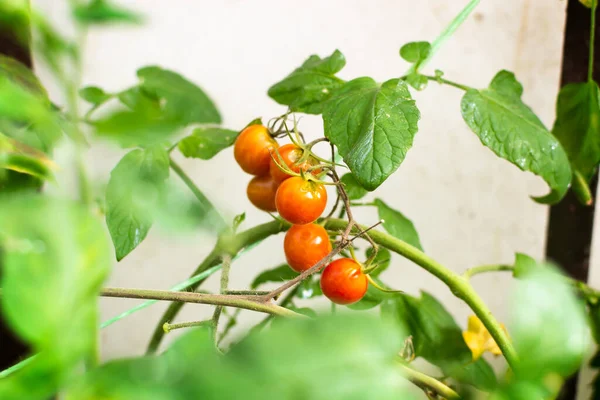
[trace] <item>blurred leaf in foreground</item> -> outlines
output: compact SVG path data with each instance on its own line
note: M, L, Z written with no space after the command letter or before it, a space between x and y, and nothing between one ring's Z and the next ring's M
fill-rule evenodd
M408 384L397 367L397 353L402 346L395 329L390 329L379 320L362 315L344 316L299 320L281 320L271 328L257 335L253 335L234 347L226 356L216 355L207 329L200 329L186 334L162 356L112 362L87 375L71 392L67 398L81 400L104 398L115 400L135 398L141 400L202 398L207 399L278 399L282 400L309 399L351 399L413 399L406 389Z

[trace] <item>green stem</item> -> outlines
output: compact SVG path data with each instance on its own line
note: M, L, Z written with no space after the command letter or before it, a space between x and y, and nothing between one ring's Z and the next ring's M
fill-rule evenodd
M205 304L221 306L235 307L270 314L293 317L303 316L295 312L274 304L260 302L239 296L185 292L177 292L161 290L121 288L104 288L100 294L104 297L129 298L136 299L151 299L165 301L171 301L189 303Z
M480 2L480 0L471 0L440 34L432 43L430 51L428 55L418 66L420 68L424 66L435 54L446 40L458 29ZM416 71L416 65L413 64L407 73L408 75Z
M180 291L185 290L197 283L207 278L222 268L220 264L212 267L172 287L168 290L175 291ZM102 323L99 327L102 329L109 326L118 321L128 316L157 302L157 300L149 300L129 309L122 313Z
M194 321L181 323L171 324L167 323L163 324L163 330L167 333L168 333L174 330L179 329L194 327L205 326L212 324L212 320L203 320L201 321Z
M469 279L474 276L478 274L490 272L511 271L515 270L513 266L505 265L485 265L471 268L464 272L463 277Z
M170 167L182 180L195 196L205 210L207 210L212 217L215 224L218 232L220 232L227 228L228 224L227 224L222 216L208 199L179 165L170 157Z
M437 394L443 398L448 399L461 399L460 395L448 386L432 377L415 370L403 364L400 364L401 373L410 381L420 388L434 391Z
M471 87L452 81L439 77L426 75L422 75L425 77L429 80L431 81L435 81L441 84L445 84L465 91L472 89Z
M228 252L233 256L255 244L270 236L286 230L288 226L280 221L276 220L252 228L237 234L229 241ZM176 316L181 308L183 307L184 303L173 302L168 308L162 316L157 325L147 349L147 353L154 353L160 344L164 335L162 325L166 322L172 321ZM200 265L196 269L191 275L197 275L219 263L223 251L218 244ZM188 290L195 291L204 280L201 280L189 286Z
M229 275L232 259L230 254L224 254L222 258L222 266L220 285L220 293L224 295L228 287L229 279ZM221 314L222 314L223 308L222 306L217 306L214 311L212 319L213 329L213 338L216 346L218 346L218 327Z
M453 294L467 303L473 311L486 327L502 351L509 365L513 367L517 364L517 355L508 336L501 326L467 280L434 260L418 249L403 241L385 233L378 231L371 231L370 236L377 244L397 253L414 262L438 278L449 287ZM342 229L347 225L347 221L330 219L325 224L326 229L335 231ZM362 230L367 227L359 226Z
M588 72L588 82L594 81L593 80L594 53L595 41L595 36L596 14L598 0L592 0L591 13L590 32L589 49Z
M414 262L438 278L447 285L454 295L466 302L486 327L502 351L510 366L516 366L517 356L508 336L501 326L467 280L434 260L418 249L399 239L380 231L370 231L370 235L374 242L395 252ZM236 235L231 242L229 248L232 255L241 249L250 244L263 239L268 236L284 231L289 227L277 221L273 221L256 227ZM162 327L164 323L172 320L181 307L181 303L172 303L158 325L159 335L156 330L147 352L154 352L158 346L164 334ZM346 229L348 221L338 219L330 219L325 222L325 228L335 232ZM210 267L214 263L218 262L220 252L216 248L203 264L208 263L205 269ZM363 226L358 227L363 230L368 229ZM197 269L194 275L202 271Z

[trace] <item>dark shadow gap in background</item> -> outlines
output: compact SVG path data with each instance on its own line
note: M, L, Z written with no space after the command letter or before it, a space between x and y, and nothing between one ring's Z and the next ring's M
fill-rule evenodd
M558 204L550 207L549 218L547 230L546 257L560 265L567 274L576 279L584 282L588 280L590 254L592 239L596 198L592 206L584 206L579 203L573 193L569 191L563 200ZM590 10L582 5L578 0L568 0L566 26L564 37L561 79L561 87L571 83L585 82L587 80L589 39L590 35ZM578 373L567 380L557 400L576 400ZM595 42L595 55L593 76L596 81L600 78L600 50L598 38ZM597 173L591 182L590 189L595 198L598 179Z

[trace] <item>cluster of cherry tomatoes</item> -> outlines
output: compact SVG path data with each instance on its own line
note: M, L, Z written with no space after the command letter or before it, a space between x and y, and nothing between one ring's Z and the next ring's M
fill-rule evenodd
M318 178L323 172L317 159L313 157L309 149L294 143L286 144L280 147L268 128L259 124L247 126L237 138L234 147L234 156L237 162L244 171L254 176L247 186L247 196L253 205L266 212L278 212L281 217L292 224L284 239L284 250L287 262L293 270L300 273L312 267L331 252L332 246L328 233L323 226L315 223L325 210L327 202L327 191ZM323 271L321 278L321 287L324 295L336 304L349 304L359 301L367 291L368 280L359 263L349 257L332 261Z

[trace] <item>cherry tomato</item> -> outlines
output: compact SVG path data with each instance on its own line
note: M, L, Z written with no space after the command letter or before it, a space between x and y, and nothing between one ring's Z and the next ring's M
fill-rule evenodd
M302 225L314 222L323 212L327 203L327 193L325 188L322 184L304 179L300 177L291 177L281 183L275 197L275 203L280 216L292 224Z
M321 225L313 224L308 224L304 225L293 225L288 231L285 236L284 243L284 252L288 263L293 270L300 273L310 268L316 264L332 250L332 246L327 232Z
M247 189L247 197L253 205L261 210L269 212L273 212L277 210L275 204L275 197L278 186L271 176L266 175L264 176L258 176L253 178L249 183Z
M276 159L279 164L285 163L293 172L299 173L302 170L307 171L312 166L317 164L317 160L310 156L306 161L303 161L300 165L295 163L303 156L303 150L294 144L286 144L278 149L279 156L277 152L273 152L273 157L270 163L270 174L276 181L280 183L292 176L281 170L275 162ZM314 174L317 174L316 170Z
M251 125L243 130L238 137L234 145L234 156L236 161L244 171L252 175L261 176L269 174L269 169L271 158L271 151L279 146L277 142L271 137L267 128L262 125Z
M361 266L355 260L348 258L343 258L334 261L327 266L323 271L320 284L323 294L333 302L337 304L346 305L354 303L360 300L366 293L368 286L367 276L361 270Z

